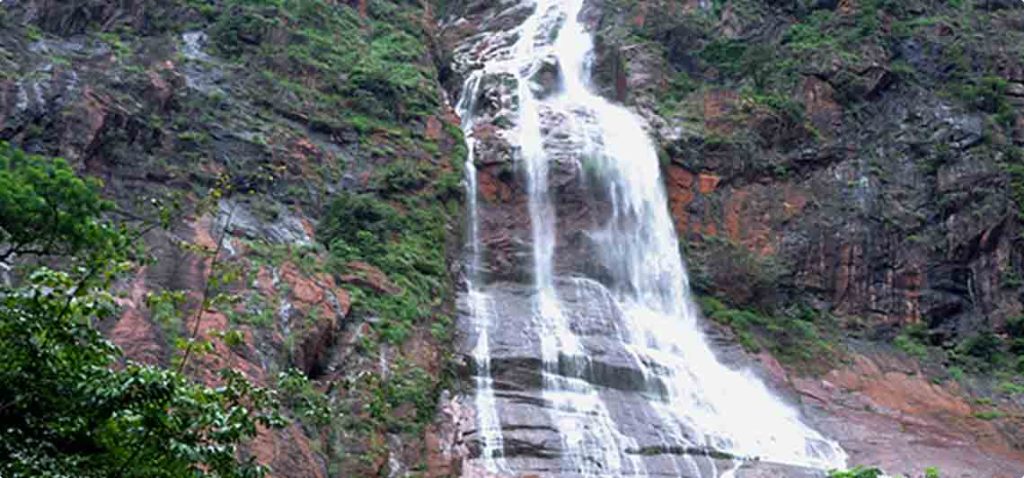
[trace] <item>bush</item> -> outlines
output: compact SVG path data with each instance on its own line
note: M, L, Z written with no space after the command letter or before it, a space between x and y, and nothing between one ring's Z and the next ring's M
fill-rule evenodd
M984 332L964 340L958 347L959 352L980 360L988 364L993 364L1001 358L1002 354L1002 341L997 335L991 332Z
M844 471L835 470L829 473L829 478L880 478L883 476L883 472L877 468L866 468L858 466L852 469Z
M319 235L328 247L337 247L336 241L340 240L350 245L355 245L369 241L384 241L388 235L396 231L400 221L397 211L385 202L381 201L370 195L342 192L331 202L319 227Z
M367 119L389 125L430 113L440 102L440 97L430 83L430 64L426 62L427 35L413 8L390 1L371 2L365 18L351 6L325 0L226 0L227 7L211 28L211 36L217 49L229 57L248 63L266 82L263 89L276 93L260 99L292 114L308 118L319 127L334 129L343 127L366 128Z
M699 301L705 317L730 328L736 335L741 345L749 352L769 351L784 362L797 365L810 365L817 366L826 365L833 352L829 344L823 337L816 321L819 314L811 308L796 306L773 314L752 310L733 309L717 299L710 297L700 297Z
M388 204L369 195L344 194L336 198L329 207L317 236L329 246L335 267L342 269L351 261L363 261L376 266L401 288L401 292L394 294L382 294L369 290L354 290L353 306L364 313L375 314L381 318L376 327L382 338L389 343L402 343L409 335L414 324L430 318L445 292L447 264L443 246L446 236L447 212L438 203L424 204L424 198L414 197L408 205L410 212L402 214Z

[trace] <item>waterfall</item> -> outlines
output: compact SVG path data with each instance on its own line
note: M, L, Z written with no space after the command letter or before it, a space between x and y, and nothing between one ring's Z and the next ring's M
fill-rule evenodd
M580 18L584 0L537 0L509 51L490 58L466 80L459 106L468 145L469 238L468 311L475 339L471 352L476 369L474 398L481 460L489 473L535 473L547 476L734 476L746 460L820 469L843 468L847 457L839 447L805 424L796 410L774 396L752 373L727 367L719 361L703 337L670 213L656 150L638 115L595 94L589 83L593 41ZM543 445L557 451L557 457L519 459L505 454L506 434L531 427L502 424L502 402L516 407L529 402L517 391L503 399L495 390L491 367L493 335L513 334L502 327L510 318L502 301L512 300L489 293L483 285L480 223L475 158L475 102L484 74L505 73L515 78L516 125L508 136L525 179L532 259L529 327L539 343L540 398L561 443ZM556 266L560 235L559 204L550 182L556 158L563 162L569 156L582 177L588 171L586 188L605 211L597 222L580 230L589 245L589 269L603 272L594 278L579 270L563 273ZM536 76L552 63L558 67L558 88L537 84ZM561 126L562 136L552 139L552 121ZM627 380L628 370L638 370L639 378ZM612 388L602 381L630 381ZM556 152L556 140L572 146ZM587 326L598 320L605 326Z
M490 351L488 330L493 321L492 299L485 293L479 290L476 285L480 275L481 257L479 232L478 199L475 160L475 145L471 133L473 127L472 112L479 82L479 75L472 75L465 83L457 110L464 119L462 126L466 137L467 155L465 165L467 177L466 183L469 215L468 226L469 263L466 282L468 307L476 325L477 338L472 354L476 369L476 385L474 407L477 411L477 427L480 431L482 447L482 453L485 469L492 474L506 470L502 455L503 443L494 394L493 381L490 375Z

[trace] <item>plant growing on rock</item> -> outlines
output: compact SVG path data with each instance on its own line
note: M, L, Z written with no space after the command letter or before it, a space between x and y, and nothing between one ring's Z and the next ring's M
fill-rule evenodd
M132 268L134 236L103 219L111 205L99 198L97 181L79 179L64 161L27 155L5 145L0 152L0 180L5 185L2 202L4 239L7 250L67 260L64 272L36 266L24 279L0 287L0 474L6 476L165 477L260 477L268 470L252 457L242 458L238 450L262 428L284 426L275 392L255 386L237 371L222 370L214 387L195 382L180 372L126 360L120 349L105 338L93 325L117 314L115 297L108 291L114 278Z
M883 472L877 468L867 468L859 466L844 471L836 470L829 473L829 478L879 478L883 476Z

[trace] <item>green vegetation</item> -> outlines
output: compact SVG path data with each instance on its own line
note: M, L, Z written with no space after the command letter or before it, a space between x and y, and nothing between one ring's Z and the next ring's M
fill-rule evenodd
M387 378L382 379L376 374L370 379L378 383L370 384L367 389L374 391L374 398L370 401L369 410L372 418L384 424L388 430L409 432L417 435L423 432L423 427L433 419L435 410L435 380L423 369L401 361L395 364ZM400 407L412 407L407 413L399 413Z
M882 469L858 466L845 471L839 470L834 470L829 473L829 478L879 478L884 476ZM929 467L924 470L924 478L940 478L940 471L934 467Z
M394 206L371 196L343 193L337 197L328 208L318 235L327 245L338 270L343 270L350 261L366 262L377 267L402 289L397 294L381 294L369 289L358 288L353 290L354 307L367 313L381 316L377 328L384 340L396 344L405 341L415 323L424 323L437 316L447 287L447 264L443 248L437 246L444 244L446 236L444 227L451 212L442 205L423 202L401 214ZM449 321L444 316L437 321Z
M102 215L112 209L113 205L99 197L100 184L95 179L79 179L63 159L51 159L27 154L4 143L0 143L0 261L9 261L20 255L47 256L60 256L65 260L78 264L116 258L131 246L129 235L125 231L102 219Z
M998 410L985 410L971 414L976 418L988 421L999 419L1004 417L1006 414Z
M751 352L768 351L785 363L792 365L819 368L827 365L836 354L834 347L822 332L823 326L822 320L825 316L807 307L802 307L770 313L746 309L732 309L714 297L700 297L701 308L706 317L716 322L727 326L736 333L739 341L744 348Z
M114 315L117 309L109 288L113 279L132 268L134 236L105 220L103 214L113 206L99 198L97 181L78 179L64 161L26 155L6 145L0 151L4 241L24 259L30 255L58 258L65 271L38 266L0 288L0 422L0 473L5 476L164 477L261 477L267 468L238 454L239 446L256 436L258 426L279 427L285 424L274 392L251 385L238 371L222 371L217 388L193 382L178 370L169 370L125 360L119 348L105 339L92 325ZM13 259L10 252L2 260Z
M829 478L879 478L883 476L883 472L877 468L867 468L858 466L849 470L843 471L836 470L829 473Z
M894 340L894 345L901 350L911 356L917 358L924 358L928 355L927 328L922 324L913 324L905 328Z
M214 23L211 37L222 53L259 70L264 90L274 93L268 101L285 112L331 129L348 125L362 132L397 129L389 126L392 122L403 121L433 112L439 103L433 85L432 72L420 62L427 54L423 26L414 10L393 1L371 2L365 19L355 9L325 0L227 0L227 5Z
M681 243L683 254L687 259L692 286L698 297L702 311L708 319L730 328L745 349L752 352L769 351L787 364L819 370L837 356L834 344L826 331L834 326L831 317L802 304L782 305L783 294L779 289L788 272L771 258L758 257L741 245L713 236L705 236L700 239Z

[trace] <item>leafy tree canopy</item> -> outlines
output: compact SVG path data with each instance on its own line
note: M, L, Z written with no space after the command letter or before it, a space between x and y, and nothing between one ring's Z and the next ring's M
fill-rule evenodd
M103 219L101 215L112 209L112 204L99 196L100 183L97 179L81 179L63 159L30 155L5 143L0 143L0 261L10 260L16 255L64 256L68 258L84 253L105 255L108 260L114 255L124 254L131 236Z
M0 477L261 477L267 470L252 459L240 459L239 447L257 434L258 428L283 426L275 392L255 387L236 371L224 371L216 388L196 383L180 372L125 360L119 348L104 338L92 325L117 313L113 296L107 290L115 272L128 270L125 260L134 240L129 232L102 219L113 206L100 198L98 181L79 178L63 160L31 156L4 145L0 146L0 256L5 261L17 254L34 254L81 261L79 265L62 272L39 266L16 286L0 285Z

